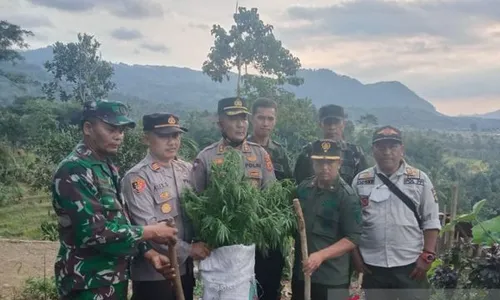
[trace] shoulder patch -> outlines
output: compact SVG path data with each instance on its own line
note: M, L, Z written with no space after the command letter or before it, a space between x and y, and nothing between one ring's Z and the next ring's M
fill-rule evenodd
M264 154L263 152L265 164L268 171L272 172L274 169L272 162L272 161L269 154L263 148Z
M146 187L146 182L143 178L137 177L132 181L132 187L135 193L141 193Z

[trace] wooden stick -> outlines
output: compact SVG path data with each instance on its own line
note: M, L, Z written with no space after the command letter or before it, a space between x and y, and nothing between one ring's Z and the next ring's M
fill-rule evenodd
M302 261L306 261L308 258L307 236L306 234L305 223L303 213L299 201L296 197L293 201L294 208L297 215L298 221L298 226L300 237L301 247ZM311 300L311 279L309 275L304 274L304 300Z
M180 272L178 264L176 249L176 245L172 243L168 245L168 256L171 264L174 268L175 272L174 286L176 293L176 300L185 300L181 279ZM168 226L175 227L173 219L169 219L167 222Z

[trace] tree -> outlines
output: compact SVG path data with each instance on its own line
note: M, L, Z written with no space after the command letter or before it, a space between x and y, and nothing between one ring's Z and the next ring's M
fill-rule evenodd
M74 99L81 103L90 100L107 97L109 91L113 90L116 85L111 80L114 70L110 62L104 61L98 51L101 44L91 35L78 33L78 43L72 43L64 44L60 42L56 42L53 47L53 52L54 56L53 60L45 62L45 67L54 77L54 81L48 84L44 84L43 89L49 99L54 99L55 92L59 92L59 98L63 101ZM65 83L73 88L68 93L68 88L62 84Z
M243 70L246 76L248 76L248 66L252 67L262 75L272 75L276 77L279 84L288 83L294 85L299 85L304 81L300 78L295 77L296 72L301 68L300 60L292 55L289 50L283 47L281 42L274 37L272 25L265 24L260 19L257 8L253 8L248 10L244 7L239 7L237 11L233 16L235 23L228 32L219 25L214 24L211 33L215 38L214 43L208 55L208 59L204 62L202 67L203 73L208 75L214 82L222 82L224 79L229 80L229 73L235 66L238 72L237 89L237 94L240 95L240 84Z
M366 115L362 115L357 121L357 123L365 127L374 126L378 125L378 119L375 115L371 114L364 114Z
M12 24L6 21L0 21L0 61L14 61L23 59L22 55L21 55L16 51L12 49L15 46L22 49L24 48L28 48L28 44L25 42L25 38L29 36L35 35L30 31L22 29L20 26Z

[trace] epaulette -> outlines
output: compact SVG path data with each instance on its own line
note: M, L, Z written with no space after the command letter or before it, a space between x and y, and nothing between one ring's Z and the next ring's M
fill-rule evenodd
M272 139L272 143L280 147L281 147L283 146L279 143L273 140Z
M342 178L339 178L340 182L340 185L346 190L347 194L352 195L356 194L355 193L351 186L345 182Z

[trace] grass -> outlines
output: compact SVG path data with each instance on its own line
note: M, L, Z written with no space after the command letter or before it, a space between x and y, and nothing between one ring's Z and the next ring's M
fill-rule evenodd
M7 238L38 239L42 239L42 232L40 228L41 223L46 220L50 220L50 214L53 214L53 210L48 196L44 195L39 195L35 197L26 198L17 203L2 207L0 207L0 237Z

